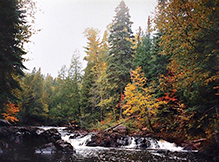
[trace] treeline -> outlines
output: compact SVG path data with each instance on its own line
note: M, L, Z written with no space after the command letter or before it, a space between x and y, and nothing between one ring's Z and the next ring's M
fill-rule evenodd
M80 115L80 83L82 78L78 54L76 50L72 58L71 63L69 69L65 66L62 67L57 78L53 78L53 77L49 75L45 76L41 73L40 68L38 71L34 68L32 72L25 75L20 81L22 90L18 95L21 101L17 103L20 111L17 116L19 123L27 125L63 125L79 119Z
M87 44L85 48L87 65L82 73L77 51L74 52L69 69L65 66L60 70L57 79L50 76L43 76L40 71L35 69L30 73L19 79L22 91L13 91L14 96L17 96L20 100L16 102L5 102L3 116L7 119L18 120L17 123L26 124L46 124L61 125L71 123L76 123L84 128L93 128L104 129L117 123L123 121L132 130L153 132L167 136L177 137L183 139L197 137L209 137L218 131L219 117L218 111L219 103L218 89L219 89L219 16L219 1L202 0L186 1L177 0L175 1L159 1L153 20L148 19L148 27L147 31L143 31L139 28L138 34L134 35L131 28L132 23L130 19L129 10L123 0L115 10L116 14L112 22L101 38L99 29L88 28L84 31L84 35L87 40Z

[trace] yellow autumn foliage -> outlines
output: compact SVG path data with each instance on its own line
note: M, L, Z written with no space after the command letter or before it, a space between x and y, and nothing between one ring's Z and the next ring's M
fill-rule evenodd
M159 105L163 103L163 101L159 101L154 98L153 95L152 87L148 86L146 86L146 79L143 72L141 72L141 68L137 66L136 70L131 71L131 77L132 83L129 83L125 88L125 93L124 91L125 96L124 100L126 101L122 106L124 110L123 114L127 115L129 116L134 115L138 118L150 117L151 115L155 115L158 107L159 107Z

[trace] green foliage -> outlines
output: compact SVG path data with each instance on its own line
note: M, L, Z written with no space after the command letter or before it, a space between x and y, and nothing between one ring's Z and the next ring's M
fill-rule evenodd
M158 9L155 21L157 29L163 33L160 44L162 45L163 49L161 53L170 57L170 61L168 68L173 74L170 84L176 89L180 100L189 107L187 111L194 112L195 114L191 121L194 128L190 131L196 134L194 135L200 134L204 135L209 133L209 128L215 116L215 112L218 108L218 97L215 92L214 88L219 84L219 69L218 46L219 41L218 29L219 31L218 20L219 4L219 0L213 1L208 0L192 1L183 1L178 0L174 1L159 2Z
M109 40L108 38L109 44L109 53L107 57L107 67L106 71L108 84L108 99L105 101L111 109L115 109L115 115L119 115L121 119L122 111L121 113L121 108L116 108L116 106L120 100L120 96L123 92L126 85L126 84L130 82L130 77L129 73L133 66L133 59L134 51L132 47L134 46L132 42L133 37L131 27L132 22L130 20L129 10L127 6L125 5L124 1L121 1L117 8L115 9L116 15L111 26L110 31Z
M40 68L36 73L35 68L32 73L24 75L26 76L21 80L22 89L23 89L20 95L21 99L21 103L19 105L21 110L19 114L20 120L19 118L20 122L21 122L25 124L33 124L33 125L37 124L44 123L46 118L48 114L48 106L45 99L44 92L44 87L43 89L44 83L44 79L41 73Z
M65 124L72 121L79 121L81 113L80 110L80 93L81 73L81 68L78 55L78 51L75 51L75 52L72 58L70 68L67 70L66 66L63 66L59 73L59 75L56 81L54 89L53 102L53 106L50 110L49 114L50 118L53 122L53 123L60 124Z
M84 128L103 130L116 124L121 121L130 128L140 131L154 132L161 136L178 138L181 142L186 138L210 137L214 132L218 131L219 83L219 20L219 1L202 0L178 1L159 1L154 21L157 34L151 35L148 23L148 33L144 34L141 29L134 40L132 31L129 10L122 0L116 9L116 14L109 30L104 32L103 39L99 36L100 30L92 28L87 28L84 33L88 43L85 48L87 65L82 76L81 67L79 60L79 52L75 51L71 61L70 67L63 66L59 73L58 77L53 79L50 75L43 76L40 70L33 69L32 73L28 73L22 78L24 67L22 63L25 52L23 45L33 33L25 21L27 15L35 5L31 0L12 0L4 1L0 0L0 96L0 105L1 113L6 120L17 121L22 124L48 124L63 125L72 122L77 122ZM17 96L21 99L18 103Z
M139 36L136 50L135 54L135 58L134 63L136 67L141 67L142 69L142 70L148 79L151 79L150 69L151 63L150 63L152 59L152 41L150 37L150 34L146 34L144 35L140 30L139 32Z
M31 32L30 27L26 22L27 10L22 6L24 5L21 1L17 0L1 0L0 3L0 60L0 109L2 110L4 104L11 102L17 102L17 98L13 91L18 89L20 91L20 86L17 77L24 75L23 70L25 68L22 61L24 60L23 55L27 54L26 53L23 46L23 42L27 42L32 33Z
M87 55L84 59L88 61L87 66L85 69L85 73L83 79L82 85L82 89L81 93L82 93L81 103L83 106L82 119L84 124L91 122L94 123L103 119L104 114L105 110L104 106L102 102L105 97L105 92L104 92L106 80L105 74L106 64L105 60L106 54L108 51L108 45L107 41L108 33L106 30L105 32L101 42L100 40L99 33L100 32L96 29L92 28L87 28L84 33L88 41L87 43L87 47L85 47Z
M167 73L167 68L166 70L169 61L167 56L162 55L161 56L160 51L162 51L162 47L160 46L161 36L162 34L158 32L159 33L154 34L153 39L150 33L145 34L140 30L138 36L137 43L137 47L135 51L134 65L137 67L141 67L147 79L148 84L149 84L154 87L153 88L156 93L156 96L159 97L163 94L160 90L160 84L159 80L160 76Z
M48 74L44 80L43 87L44 91L43 95L45 103L47 103L49 111L51 109L53 105L53 101L52 98L54 94L54 83L55 85L53 77L49 75Z

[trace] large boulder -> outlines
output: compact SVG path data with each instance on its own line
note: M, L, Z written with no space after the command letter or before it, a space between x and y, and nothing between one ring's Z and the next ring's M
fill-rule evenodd
M122 134L127 134L128 132L128 131L127 127L123 125L120 125L116 127L113 129L113 132L116 132Z
M69 143L65 141L61 140L57 140L57 142L56 140L54 144L57 149L62 152L67 153L71 153L75 152L75 151L72 145Z
M102 132L104 133L93 134L90 141L85 145L89 146L93 146L96 147L94 146L111 147L115 147L126 146L130 144L130 138L126 136L124 136L118 133L108 132Z
M61 135L58 131L58 130L53 128L48 130L47 130L41 133L40 132L40 136L44 139L45 139L49 142L54 142L61 139Z

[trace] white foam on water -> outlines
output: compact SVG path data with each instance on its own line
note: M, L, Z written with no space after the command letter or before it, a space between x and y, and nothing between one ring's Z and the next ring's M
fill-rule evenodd
M158 141L159 149L163 149L171 151L179 151L177 152L182 151L183 151L183 147L176 146L176 144L175 143L171 143L164 140L160 140Z
M62 139L67 142L71 144L75 149L88 148L86 145L89 140L91 140L91 136L93 135L89 134L81 138L70 139L69 137L71 136L69 135L62 136Z
M131 142L128 146L124 146L124 148L136 148L136 144L135 139L134 137L131 137Z
M158 141L154 139L149 138L146 140L150 141L150 146L148 147L149 151L150 149L155 150L168 150L173 152L175 151L180 152L184 151L183 148L183 147L176 146L176 144L175 143L171 143L164 140L160 140ZM133 137L131 137L132 139L131 138L131 143L127 146L122 147L124 148L137 148L136 141L135 143L135 138Z

